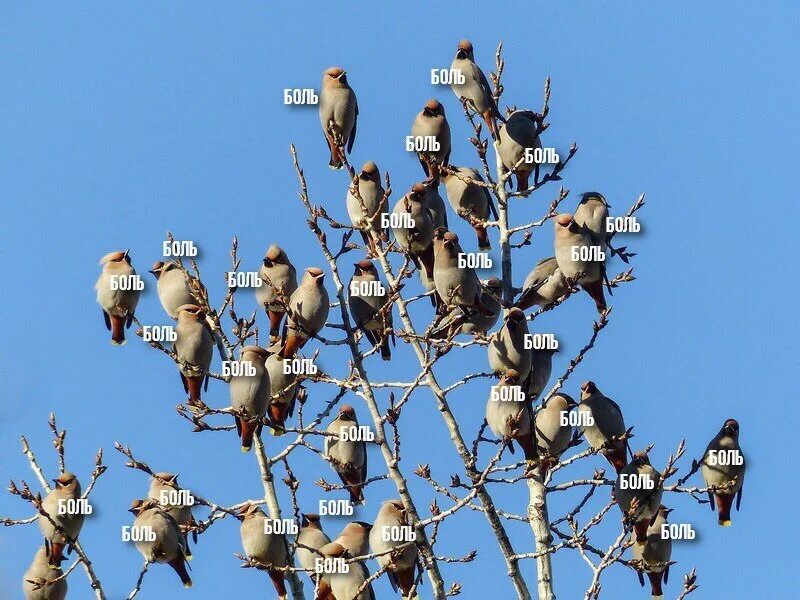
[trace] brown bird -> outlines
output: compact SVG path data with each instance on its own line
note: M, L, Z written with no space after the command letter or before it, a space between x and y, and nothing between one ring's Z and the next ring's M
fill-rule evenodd
M361 330L374 347L379 347L382 358L386 361L391 360L390 338L394 343L394 333L392 327L392 319L391 306L387 306L389 296L385 287L381 282L374 264L369 260L363 260L354 264L355 271L348 288L348 305L357 329Z
M290 553L286 537L282 534L266 533L265 522L268 518L256 504L247 504L240 509L237 518L241 521L240 534L243 548L248 558L258 561L267 571L278 595L283 600L287 599L287 593L285 583L285 573L281 568L289 565Z
M352 428L359 426L353 406L343 405L340 409L338 417L331 422L327 428L327 432L336 436L325 436L324 443L324 456L327 458L349 492L351 501L355 504L363 504L365 500L363 489L367 476L367 455L365 442L351 439ZM346 432L348 439L342 439Z
M213 355L214 338L205 320L206 314L199 306L188 304L178 308L178 322L175 329L176 337L173 347L179 363L178 366L184 390L188 395L188 403L193 406L201 405L201 393L204 383L206 391L208 386L208 373Z
M583 430L584 435L589 445L605 457L618 473L627 465L627 455L628 445L626 440L622 440L621 436L627 432L621 409L617 403L603 395L593 381L586 381L581 387L581 401L576 410L580 413L584 413L579 422L584 423Z
M418 268L424 267L427 278L433 279L434 250L432 243L434 227L431 214L427 208L426 197L428 188L425 183L417 183L412 187L411 191L398 201L393 209L392 216L396 220L397 226L393 226L394 235L401 249L405 252Z
M325 71L323 75L322 88L319 99L319 113L322 129L329 147L331 156L329 164L331 168L338 169L342 168L344 161L344 146L346 145L347 153L351 152L356 137L358 110L358 106L355 94L347 81L346 73L341 67L331 67Z
M637 544L642 545L647 542L647 531L649 526L658 514L663 493L663 487L660 473L651 466L647 453L642 451L634 454L633 458L630 463L621 470L615 483L614 492L614 498L625 516L626 520L633 524Z
M324 273L321 269L314 267L309 267L306 271L300 285L291 296L289 302L289 316L287 324L287 332L280 356L288 359L293 358L299 349L303 347L309 338L319 333L326 323L330 308L329 296L324 284Z
M598 312L603 312L606 308L603 287L606 276L605 261L601 260L599 252L603 252L603 245L589 229L577 223L570 214L564 213L557 216L555 220L555 235L554 246L557 265L565 277L582 286L595 302Z
M418 551L417 546L394 538L402 537L390 533L402 531L412 525L402 500L396 499L383 502L369 534L369 545L373 553L380 553L376 558L381 568L386 568L390 582L394 590L400 589L404 598L409 597L415 581L415 571L419 566Z
M731 526L731 510L735 496L737 512L741 502L743 483L746 467L746 462L739 443L739 423L733 419L727 419L719 432L712 440L707 447L701 462L701 471L707 487L712 488L708 492L710 504L712 511L716 508L718 512L718 524L724 527Z
M263 282L263 285L255 289L256 301L266 310L270 324L270 342L273 343L279 339L281 322L286 311L286 305L297 287L296 271L285 252L280 246L273 244L268 248L259 271L259 275Z
M459 42L456 55L450 68L460 72L464 79L463 83L454 82L451 86L455 94L462 102L464 101L480 115L488 127L493 139L497 138L497 129L496 120L505 121L498 109L488 81L484 74L475 62L473 44L468 40L464 39Z
M433 137L439 143L439 150L418 152L419 161L427 177L434 180L439 176L441 166L446 166L449 162L449 158L451 150L451 134L449 124L445 116L444 106L436 99L430 99L416 117L411 127L411 135L415 137Z
M186 556L184 544L184 538L177 522L154 500L140 500L134 500L129 511L135 515L134 527L146 529L155 537L139 541L135 541L135 545L146 561L167 564L176 572L186 588L192 587L192 581L187 570Z
M126 340L124 330L130 327L140 295L140 289L136 289L137 277L136 272L132 265L128 250L112 252L106 255L99 261L103 268L95 286L97 293L97 301L101 306L106 327L112 333L111 342L115 345L124 345Z
M497 220L498 214L488 190L481 185L485 181L475 169L463 167L452 167L453 171L442 177L449 202L458 215L472 226L476 234L479 250L489 250L491 246L485 224L491 214Z
M520 376L515 370L509 369L501 378L500 382L489 397L486 407L486 420L490 428L497 437L503 440L510 452L514 453L513 441L517 442L523 450L526 460L535 460L537 456L532 433L531 412L522 389ZM510 388L511 392L506 398L504 392Z

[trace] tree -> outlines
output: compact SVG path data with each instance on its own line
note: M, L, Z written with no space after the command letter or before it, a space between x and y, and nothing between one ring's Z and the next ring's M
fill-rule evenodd
M507 574L518 598L534 598L533 585L522 576L520 561L535 560L537 575L535 596L543 600L554 599L552 557L557 552L576 551L590 569L586 600L600 597L602 574L613 565L656 574L657 583L672 561L657 564L636 554L636 536L658 522L649 505L667 504L668 493L689 494L701 505L704 493L730 496L741 487L742 474L723 485L701 487L685 485L703 465L696 461L672 484L685 450L682 440L661 471L644 479L656 482L648 494L623 493L629 465L631 427L585 449L566 452L585 443L581 432L594 424L562 396L564 387L610 322L611 311L590 287L584 271L564 276L564 292L524 316L524 330L540 315L557 308L583 288L590 292L600 311L587 342L564 367L549 389L530 392L532 383L517 380L509 367L488 372L468 363L460 380L444 385L436 374L437 363L449 354L491 345L499 339L501 327L462 333L463 326L476 320L510 314L526 291L536 291L536 286L515 286L513 250L530 245L535 230L557 219L571 192L561 186L540 219L513 226L510 215L513 198L529 198L550 183L558 183L578 148L574 142L565 156L551 161L532 159L535 144L512 166L502 159L503 122L519 112L512 106L503 117L480 110L475 101L461 97L463 111L475 134L470 139L481 169L465 173L436 154L433 147L418 150L426 177L422 194L448 176L485 194L497 206L494 219L468 209L457 214L477 230L496 231L502 264L499 287L481 286L471 303L458 302L459 286L443 295L438 283L418 295L408 294L416 272L424 276L427 264L396 237L391 241L380 218L349 225L331 216L342 208L314 203L296 147L290 149L299 184L299 197L332 281L327 286L333 312L321 333L304 327L289 290L277 286L272 312L287 313L295 332L314 339L315 352L298 364L299 372L283 391L296 392L296 413L284 424L270 410L254 415L231 406L213 407L196 396L177 406L178 414L198 433L264 427L295 436L286 442L278 436L270 453L258 432L253 441L263 498L225 506L192 492L179 497L195 506L195 518L175 523L186 536L183 551L199 538L198 552L206 552L201 535L221 520L242 519L251 506L264 506L277 536L288 534L288 564L267 563L250 553L239 555L245 567L268 571L279 590L285 576L292 598L304 598L305 569L296 561L298 548L329 559L314 548L293 542L292 532L304 521L300 511L316 489L302 485L289 464L295 452L312 452L341 472L328 450L331 438L344 439L326 428L347 399L357 399L360 414L369 413L370 429L357 428L358 441L374 445L384 464L356 482L345 473L341 485L321 478L314 485L325 493L355 492L385 479L394 485L404 521L414 534L398 540L393 550L343 555L345 565L377 559L380 566L359 585L356 594L366 593L373 581L396 570L406 549L418 553L420 567L412 584L412 595L427 577L432 597L456 596L463 591L457 580L446 582L441 564L472 562L478 549L459 557L436 555L436 543L462 512L474 511L484 515L507 567ZM237 291L254 282L234 279L220 305L213 304L196 259L189 255L174 262L190 291L202 327L208 328L225 369L200 372L200 379L209 378L228 384L239 375L236 354L264 339L262 310L243 317L236 305ZM436 462L415 453L424 463L412 470L402 464L408 450L401 454L404 407L427 387L464 468L445 484L438 479ZM500 422L512 432L502 440L486 432L494 426L486 420L474 437L463 432L450 401L469 382L485 382L487 397L504 385L523 391L520 411ZM345 255L370 259L377 269L377 279L386 282L381 306L375 309L373 329L355 315L351 300L359 295L347 282L340 262ZM561 415L570 434L557 455L546 455L536 419L552 399L560 396L569 403ZM418 359L418 374L410 381L395 381L378 357L395 335ZM611 241L620 228L635 223L635 214L646 204L642 194L608 235L593 245L602 252L581 262L606 265L605 253L628 264L635 254ZM359 189L359 175L346 158L348 141L333 122L324 131L349 180L345 181L362 214L370 213ZM78 558L56 577L32 582L38 590L65 578L79 565L85 570L96 598L106 598L103 587L78 539L67 537ZM44 499L23 481L8 488L34 507L38 513L25 519L4 519L5 525L22 525L44 520L65 533L45 507ZM613 448L621 446L620 478L597 468L589 475L556 482L567 467L587 467L594 454L611 456ZM158 469L158 459L139 460L131 447L119 442L114 445L130 467L179 492L177 481ZM525 516L497 506L490 487L527 485L529 500ZM175 345L149 337L148 326L131 313L128 319L137 324L136 334L183 369L192 369ZM346 369L331 372L316 368L316 358L330 346L343 346L351 356ZM526 112L537 145L549 125L550 79L546 79L542 110ZM617 503L625 508L618 535L605 548L590 538L600 523L618 518ZM500 106L504 65L501 43L497 49L489 84L493 105ZM533 533L533 549L522 553L513 547L508 529L526 522ZM634 280L632 267L598 281L600 297ZM158 545L142 568L128 599L140 594L152 564L167 557ZM429 483L433 498L423 513L425 499L411 495L407 479L413 475ZM551 519L561 491L586 490L579 501ZM64 458L65 430L59 431L53 416L50 423L62 475L66 472ZM52 490L24 436L23 449L46 495ZM337 390L330 399L312 410L305 397L307 391L327 388ZM409 306L433 299L436 308L427 312L428 322L413 319ZM106 468L99 450L89 486L80 496L85 500ZM381 218L390 215L391 177L384 176ZM693 569L685 577L679 598L685 598L698 587ZM517 442L524 447L527 438L534 445L523 461L509 458ZM590 501L616 488L596 514L585 516ZM276 488L276 474L289 491L292 505L281 505ZM287 327L278 340L269 340L272 355L286 352ZM241 273L237 238L231 246L231 273ZM359 516L375 515L383 499L370 499ZM599 392L591 381L581 390L586 397ZM362 246L352 240L356 230L365 240ZM341 238L331 245L330 236L341 229ZM159 504L174 507L177 500L161 500ZM592 228L579 224L587 237ZM489 459L478 456L489 447ZM494 315L487 304L497 302ZM526 418L532 432L523 430ZM168 243L179 243L168 233Z

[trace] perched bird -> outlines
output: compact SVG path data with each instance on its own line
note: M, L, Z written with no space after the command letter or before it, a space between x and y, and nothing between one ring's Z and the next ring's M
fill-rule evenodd
M279 339L281 322L286 311L286 305L297 287L296 271L285 252L280 246L273 244L268 248L259 271L259 276L264 283L259 287L255 288L256 299L260 306L265 307L270 323L270 340L272 344Z
M134 500L129 510L135 517L133 527L147 531L150 535L142 535L143 540L135 541L135 545L146 561L167 564L175 570L184 586L188 588L192 586L192 581L187 570L187 560L183 535L177 522L154 500L140 500ZM154 539L149 538L154 535Z
M701 472L707 487L712 488L708 492L711 509L718 511L718 524L724 527L731 526L731 509L736 496L736 509L739 510L746 467L746 462L739 443L739 423L733 419L727 419L718 433L707 446L701 464Z
M357 126L358 106L355 94L347 81L346 72L339 67L331 67L324 72L319 100L319 112L322 129L329 147L331 156L329 164L331 168L338 169L342 168L344 160L344 146L346 145L347 153L351 152L355 141Z
M181 498L176 493L182 490L178 483L178 475L167 472L159 472L152 476L148 494L148 499L156 500L164 511L175 520L182 532L184 541L184 549L187 560L191 560L192 556L189 544L189 531L192 531L193 539L197 544L197 532L193 528L196 524L193 517L191 504L171 503L176 497Z
M516 371L521 381L526 380L530 374L532 362L532 351L525 348L525 337L529 332L525 314L519 308L511 308L505 316L503 325L491 338L488 347L488 359L490 367L496 374L501 375L511 369Z
M268 408L272 433L277 436L283 434L283 428L288 417L293 415L294 408L298 392L297 375L292 372L288 373L284 372L284 364L290 359L283 359L276 353L270 355L266 361L266 367L269 375L270 389L270 398Z
M537 456L532 436L531 417L531 411L521 385L521 379L517 371L510 369L505 372L489 397L486 407L486 420L490 428L498 438L504 441L510 452L514 453L513 441L517 442L523 450L526 460L535 460ZM506 397L504 388L512 388Z
M140 295L140 289L111 289L120 287L127 288L134 288L139 286L129 284L135 280L136 272L131 263L129 251L115 251L106 255L99 261L103 268L95 286L97 293L97 302L101 307L106 327L112 333L111 342L115 345L122 345L126 342L124 330L131 326Z
M587 192L582 194L580 202L573 215L573 219L577 224L586 228L592 232L600 244L604 245L607 239L606 220L609 215L608 210L609 205L603 196L597 192Z
M207 391L208 381L208 373L212 358L214 343L214 338L205 320L206 314L199 306L192 304L179 306L178 315L178 322L175 329L176 337L173 347L179 362L179 371L184 389L188 396L189 405L194 406L201 404L201 392L204 383Z
M188 304L194 304L196 300L191 290L187 273L174 261L156 261L149 272L154 275L157 280L157 294L164 310L172 319L177 319L180 306Z
M464 78L464 83L454 82L451 86L455 94L462 102L466 100L471 107L482 117L488 127L493 139L497 137L497 130L496 119L504 120L498 109L488 82L484 74L475 62L472 42L468 40L461 40L458 45L457 52L450 68L459 71Z
M23 577L23 591L25 600L65 600L68 589L67 578L56 580L63 575L62 568L51 566L45 547L39 547L36 552L31 563ZM37 589L38 584L42 586Z
M573 426L569 424L569 419L565 425L562 415L567 415L577 405L571 397L564 393L556 393L548 399L544 405L536 414L534 418L534 435L540 460L540 473L544 476L552 465L558 462L561 455L566 449L573 436Z
M621 409L618 404L601 393L594 382L588 381L581 385L581 401L577 408L578 413L585 413L579 418L579 423L586 423L582 427L584 435L589 445L605 457L619 474L627 464L627 441L619 438L627 432Z
M452 309L442 320L439 326L431 334L431 338L436 339L447 338L464 333L468 334L485 333L493 327L497 321L502 310L500 299L502 295L502 282L497 277L492 277L485 283L480 291L480 303L488 310L488 314L476 313L468 314L458 307Z
M569 291L570 287L563 273L559 267L555 256L540 261L525 279L522 293L515 305L524 311L535 305L543 307L549 306Z
M427 277L432 280L434 258L432 242L433 236L433 222L426 203L428 188L424 183L417 183L412 187L411 191L401 198L394 207L392 212L397 224L393 229L395 237L402 251L406 253L418 268L424 268Z
M491 310L482 304L480 292L482 286L474 270L469 267L459 267L458 256L463 253L458 237L455 233L439 229L434 237L434 254L433 279L437 295L440 301L439 306L441 310L454 307L459 307L468 314L478 312L486 316L491 315Z
M644 588L644 580L643 573L647 573L651 586L652 600L660 600L663 596L662 583L668 583L669 569L671 559L672 541L669 537L662 538L662 525L666 524L668 515L673 511L662 505L653 521L647 529L647 538L645 544L635 544L632 549L632 558L631 562L635 567L640 583Z
M319 573L314 596L315 600L375 600L375 595L370 583L360 593L356 594L362 587L369 576L368 569L362 561L352 563L346 563L345 569ZM332 542L319 549L324 558L346 560L352 557L340 543Z
M565 277L581 285L596 303L598 313L607 309L603 291L603 286L605 275L605 264L603 260L594 260L595 253L602 250L603 246L591 231L578 224L570 214L559 214L555 220L555 256L558 267ZM579 256L575 260L575 252Z
M296 538L297 547L295 554L301 567L306 569L313 582L318 578L315 572L316 558L320 556L308 548L318 550L331 542L330 538L323 532L320 522L320 515L313 513L304 513L302 516L302 525Z
M546 386L552 372L552 360L553 354L558 350L546 349L534 349L530 351L531 353L531 368L528 380L528 396L531 401L535 400L542 392Z
M283 534L266 533L265 522L268 518L256 504L247 504L240 509L238 518L241 522L240 533L243 548L247 557L256 561L265 567L280 599L286 600L287 596L284 571L278 569L289 565L290 553L287 540Z
M352 440L351 428L359 426L353 406L343 405L340 409L337 417L327 426L327 432L336 436L325 436L324 443L324 456L329 461L349 492L351 501L355 504L363 504L365 500L363 490L364 483L367 478L367 457L365 441ZM347 439L340 439L346 429Z
M426 176L430 179L436 179L440 172L440 167L448 165L451 148L451 134L449 124L446 118L444 107L437 99L429 99L421 112L417 114L411 128L411 135L415 137L434 137L440 148L436 151L426 151L418 152L418 158Z
M478 184L466 181L462 178L483 183L483 179L476 170L464 167L453 167L454 173L449 173L442 177L449 202L459 217L467 221L473 228L476 234L479 250L487 250L492 248L485 225L491 213L494 218L498 218L497 212L487 189Z
M515 174L517 181L517 191L521 192L527 190L530 173L538 168L538 164L530 161L531 153L536 149L542 147L539 137L539 130L535 114L531 111L525 110L517 110L510 115L505 124L499 129L499 156L506 171L511 171ZM526 162L526 149L530 158Z
M659 511L663 490L660 472L651 466L647 453L643 451L635 453L631 462L619 472L614 489L614 498L628 521L634 525L636 543L642 545L646 543L648 527Z
M392 320L391 305L387 306L389 296L386 288L381 282L374 264L369 260L363 260L354 264L355 270L348 287L348 305L355 322L356 328L362 331L373 346L380 347L381 357L386 361L391 360L390 336L394 342L394 334L392 328Z
M372 249L373 244L368 230L372 229L380 235L385 237L385 230L382 223L382 214L388 214L388 199L382 185L380 172L376 164L368 160L363 166L354 183L349 186L346 198L347 211L352 224L359 231L368 250Z
M324 273L321 269L314 267L309 267L305 272L300 285L290 297L289 304L288 331L280 355L284 358L293 358L299 349L306 343L309 338L319 333L326 323L330 307L329 295L324 285Z
M240 354L240 362L248 363L253 370L253 374L241 374L232 376L229 385L232 409L236 412L234 416L237 430L241 440L241 452L249 452L252 446L255 435L259 435L263 426L263 419L269 403L271 390L269 372L266 366L266 361L271 353L259 346L252 345L242 347Z
M333 542L342 545L351 557L356 557L369 554L369 536L372 526L371 524L361 521L354 521L346 525L340 534Z
M38 524L45 540L45 548L48 554L51 567L58 568L63 558L65 548L70 549L80 533L86 516L79 511L68 512L59 515L59 505L70 510L70 500L74 501L81 498L81 486L76 476L70 472L66 472L53 480L55 486L42 502L42 509L47 515L42 514L38 515Z
M405 506L400 499L385 501L381 506L369 534L369 545L372 553L383 553L375 558L382 568L386 567L389 580L394 591L400 589L403 597L415 597L410 595L415 579L415 571L419 563L417 548L415 544L392 539L403 536L391 535L392 531L398 532L411 525ZM394 550L400 546L405 546L400 550Z

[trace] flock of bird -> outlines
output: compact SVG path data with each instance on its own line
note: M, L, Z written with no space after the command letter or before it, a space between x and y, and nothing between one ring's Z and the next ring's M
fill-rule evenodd
M478 171L449 164L451 133L442 103L432 98L414 119L411 135L435 137L439 150L418 153L426 179L414 185L390 210L377 164L366 161L347 190L345 204L352 225L363 236L367 257L355 263L347 303L356 327L383 360L390 360L394 338L391 295L380 277L375 248L392 231L398 248L416 265L422 285L430 292L438 322L430 337L450 339L457 335L488 335L488 364L499 379L486 404L486 424L512 453L516 443L522 450L531 470L546 474L570 444L577 423L589 445L608 460L618 475L613 495L633 531L640 581L647 573L654 597L660 597L669 572L671 540L661 538L669 510L662 505L662 479L645 452L631 453L621 407L589 380L580 387L579 401L560 391L533 408L550 379L554 349L529 350L527 309L552 306L578 285L588 293L601 313L605 310L605 262L579 249L593 247L611 250L606 225L609 204L597 191L583 194L575 212L555 216L554 255L539 262L527 277L516 303L503 302L504 284L495 277L481 282L474 269L458 264L464 252L458 236L448 229L448 214L438 189L443 182L450 206L474 228L479 251L491 247L485 221L496 212ZM298 375L287 374L283 366L326 326L331 302L320 267L308 267L298 283L296 268L282 248L272 244L263 258L256 298L269 319L270 347L242 346L239 359L253 367L249 372L232 376L227 389L242 450L248 452L266 424L279 436L292 414L299 387ZM374 598L364 561L345 572L314 573L315 558L351 558L373 553L403 597L411 595L420 565L415 544L386 540L385 529L411 526L401 500L383 501L373 523L351 522L334 541L324 533L319 514L305 514L294 547L296 560L314 579L316 599L341 600L365 599ZM158 261L151 270L164 311L176 322L172 349L189 406L202 407L216 339L193 289L192 276L176 261ZM523 160L526 149L541 147L535 116L530 111L516 111L505 117L500 114L486 78L474 60L472 43L460 41L452 67L465 76L462 83L452 85L456 96L482 117L497 145L502 165L516 176L519 191L525 191L535 166ZM149 527L156 537L135 543L146 560L170 564L185 585L192 585L185 563L192 556L188 541L194 525L191 506L163 504L161 490L181 490L173 473L155 473L147 498L133 501L134 525ZM343 69L334 66L324 72L319 102L320 122L330 150L330 167L342 168L355 142L359 104ZM59 499L79 499L82 488L73 474L64 473L44 503L50 518L38 518L45 540L25 577L54 578L66 549L80 532L84 516L53 511ZM734 497L741 498L745 461L714 461L711 457L721 452L740 452L738 422L729 418L708 445L700 466L719 525L728 526ZM359 422L353 407L345 404L327 427L323 455L337 473L353 504L366 503L364 488L368 478L366 442L340 435ZM115 251L101 258L102 272L96 284L97 298L113 344L125 344L125 331L133 321L141 290L120 288L112 282L137 275L128 251ZM285 571L293 548L284 534L266 534L264 522L270 518L256 505L247 505L238 513L246 556L266 566L279 597L286 598ZM66 579L37 591L26 588L26 599L58 599L66 596ZM646 483L633 489L620 484L627 478ZM574 410L578 419L563 418ZM502 315L500 328L491 331Z

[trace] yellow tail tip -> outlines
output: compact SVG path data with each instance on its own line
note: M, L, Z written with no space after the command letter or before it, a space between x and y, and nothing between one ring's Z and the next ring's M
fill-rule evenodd
M285 430L281 428L280 429L276 428L271 428L271 432L273 436L278 437L279 437L285 434Z
M249 453L251 449L250 447L242 446L241 447L241 451L244 453Z
M193 560L193 555L186 555L185 557L187 561L189 561Z
M729 527L732 525L732 521L730 520L721 520L721 518L718 522L719 525L723 527Z
M187 581L189 582L184 583L184 588L192 588L193 584L191 581Z
M117 341L112 339L111 341L111 345L116 346L124 346L127 342L127 340L124 340L120 342Z

